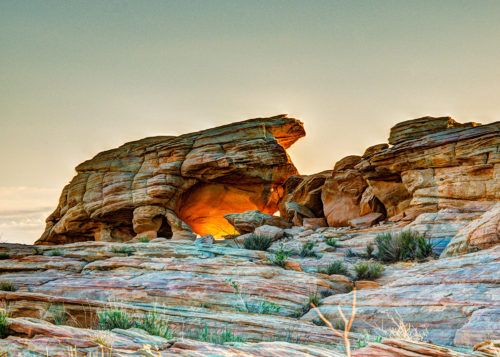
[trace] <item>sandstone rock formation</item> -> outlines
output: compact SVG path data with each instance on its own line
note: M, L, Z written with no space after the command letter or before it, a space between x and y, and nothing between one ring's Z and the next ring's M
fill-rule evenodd
M500 244L500 202L480 217L472 221L459 230L451 240L442 254L442 257L458 255L492 247L493 246Z
M353 155L342 159L335 164L332 175L325 182L322 188L321 198L323 203L323 210L329 226L347 226L351 220L358 218L363 215L374 213L381 213L382 218L385 212L383 207L373 193L365 179L355 167L363 158Z
M393 146L367 156L356 166L373 190L373 194L379 199L386 209L388 216L397 219L405 218L411 220L423 212L435 212L441 209L451 208L464 212L484 212L500 200L500 157L498 149L500 142L500 122L479 126L475 124L452 124L452 128L445 127L441 120L435 120L431 118L423 118L397 124L398 130L393 129L391 133ZM436 121L440 123L437 128L432 126ZM421 136L429 132L434 133Z
M77 166L77 176L64 188L57 209L47 218L47 227L37 244L49 244L89 240L106 241L127 240L137 235L153 238L157 236L179 238L189 238L193 236L192 231L201 235L211 234L215 236L232 233L232 228L224 218L224 214L256 209L271 214L277 211L277 204L281 194L281 185L289 176L297 173L285 150L305 134L302 123L285 115L274 117L253 119L176 137L168 136L153 137L127 143L118 148L100 153L93 158Z
M290 225L281 217L262 213L256 210L251 211L247 211L242 213L235 213L224 215L224 217L234 228L238 233L243 234L254 232L256 228L260 227L265 225L278 227L283 228L289 228Z
M320 218L324 217L323 210L323 204L321 200L321 193L323 185L326 179L331 175L331 171L324 171L311 175L294 175L289 177L283 186L284 190L284 195L281 199L279 205L280 215L289 222L297 226L302 225L304 218Z

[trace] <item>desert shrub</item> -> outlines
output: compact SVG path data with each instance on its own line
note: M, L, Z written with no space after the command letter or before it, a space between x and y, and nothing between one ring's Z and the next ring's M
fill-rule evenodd
M55 325L67 325L67 315L66 310L64 304L56 304L49 306L48 310L51 314Z
M150 241L150 239L146 237L140 237L139 240L139 242L144 243L149 243Z
M63 254L61 250L57 249L53 250L52 250L48 252L47 251L47 256L62 256Z
M0 260L4 260L9 259L10 255L9 257L9 253L5 252L0 252Z
M313 250L314 246L314 242L310 241L304 243L299 254L302 257L316 257L316 253Z
M154 312L144 314L144 317L135 323L135 327L142 329L146 331L151 335L158 336L162 337L166 339L170 339L173 338L173 334L169 326L169 322L160 318L156 311L152 311Z
M9 334L9 329L10 323L8 322L7 313L5 310L0 310L0 339L6 338Z
M0 284L0 290L3 291L16 291L17 289L13 283L11 282L1 281Z
M266 299L249 299L240 292L240 288L238 283L229 278L225 280L225 283L232 286L234 294L237 296L240 302L240 307L237 308L238 311L249 313L263 314L268 315L274 314L279 312L280 308L279 306L271 302Z
M326 324L322 319L318 318L314 318L313 320L312 318L312 323L318 326L326 326Z
M372 244L368 244L370 245L367 245L366 250L366 254L368 258L371 258L374 251L374 246Z
M347 267L340 261L335 261L331 263L324 269L320 270L320 272L325 274L332 275L336 274L337 275L342 275L349 276L349 273Z
M125 254L128 256L132 255L134 251L134 249L126 246L114 246L111 248L111 252L121 254Z
M326 244L332 247L338 247L338 243L336 239L332 238L329 238L326 240Z
M226 328L222 330L214 330L216 331L209 330L207 325L205 324L203 328L198 329L191 331L186 334L186 337L196 340L206 342L217 344L223 344L229 342L243 342L243 339L241 337L234 335L233 331Z
M378 235L375 240L378 250L378 259L382 261L389 262L406 261L415 259L420 260L430 256L433 254L432 244L425 238L425 234L422 235L417 232L408 231L404 231L399 233L386 233Z
M98 313L98 328L104 330L111 330L115 328L124 329L128 329L134 327L136 324L135 319L126 313L126 312L118 310L110 310L106 309Z
M384 268L380 263L372 262L361 262L353 266L356 273L356 280L374 280L380 277L384 269Z
M357 257L358 255L358 254L354 252L351 248L348 248L344 254L345 257Z
M272 264L279 266L283 268L285 267L287 260L288 262L288 257L290 256L290 252L285 250L284 251L284 247L283 243L282 243L279 250L275 252L273 256L269 259Z
M311 303L317 306L320 304L320 297L318 293L319 292L312 292L314 293L310 293L308 297L308 306L312 305L311 304Z
M243 245L245 249L254 250L266 251L271 245L272 244L272 240L271 238L259 235L253 234L252 236L248 237L244 240Z
M321 298L325 298L329 296L333 295L334 292L332 290L328 289L323 289L319 291L319 292Z

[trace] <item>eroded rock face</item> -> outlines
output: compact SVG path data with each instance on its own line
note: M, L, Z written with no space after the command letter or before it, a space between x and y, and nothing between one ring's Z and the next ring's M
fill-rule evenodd
M500 122L479 126L475 124L451 124L451 129L435 118L422 118L418 120L400 123L398 131L393 128L390 141L396 143L394 146L372 153L364 158L356 167L371 186L374 194L384 205L388 216L397 219L405 218L411 220L424 212L435 212L442 209L454 209L471 212L484 212L500 200L500 155L498 149L500 142ZM431 132L435 132L424 136L422 135Z
M325 171L311 175L294 175L289 177L283 186L284 191L284 195L279 204L280 215L289 222L297 226L302 225L304 218L320 218L324 217L323 210L323 204L321 200L321 193L323 185L326 179L331 175L331 171Z
M351 155L342 159L335 164L333 172L331 176L327 178L322 188L321 198L323 203L323 210L329 226L348 226L350 221L358 218L363 215L367 215L376 212L381 214L381 219L384 215L384 209L379 203L365 179L355 167L362 159L360 156Z
M477 250L486 249L494 246L500 244L500 202L480 217L472 221L457 232L457 234L453 237L443 253L442 253L441 257L453 256L472 252Z
M421 118L404 121L397 124L391 128L390 135L388 140L389 144L394 145L407 141L419 138L431 134L444 131L449 129L462 128L469 128L477 126L482 124L473 122L461 124L450 117L435 117L427 116Z
M37 243L45 244L92 240L127 240L137 235L151 237L162 236L182 239L193 236L192 231L201 235L211 234L217 237L232 228L224 218L224 214L256 209L266 213L276 213L280 192L279 187L291 175L298 172L284 150L305 134L302 123L295 119L281 115L275 117L253 119L176 137L152 137L125 144L118 148L100 153L93 158L77 166L77 174L63 190L58 207L48 218L46 230Z

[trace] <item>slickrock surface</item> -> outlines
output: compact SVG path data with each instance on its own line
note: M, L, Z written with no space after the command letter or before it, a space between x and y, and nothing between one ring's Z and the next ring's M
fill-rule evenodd
M500 245L490 249L458 257L447 258L420 264L400 264L385 272L383 279L386 283L379 289L362 290L358 291L357 317L354 323L354 330L366 329L375 335L378 329L386 329L394 325L393 320L401 319L415 328L427 331L428 337L433 343L447 345L463 345L472 346L483 341L498 338L500 334ZM353 293L330 296L323 300L319 310L333 322L339 318L337 308L339 304L344 311L349 311ZM310 321L317 317L311 310L302 318Z
M254 344L246 343L235 343L231 346L227 345L219 345L182 338L177 338L168 340L157 336L152 336L140 329L115 329L111 331L98 331L66 326L57 326L38 319L24 318L10 319L12 329L18 333L29 337L22 337L12 336L4 340L0 340L0 351L4 357L33 356L67 357L86 356L187 356L191 357L198 356L241 356L245 357L260 356L264 357L279 356L286 357L295 356L342 357L341 353L318 347L308 346L284 342L263 342Z
M108 241L113 240L127 240L137 235L153 238L157 236L172 236L177 239L193 237L192 230L201 235L209 234L218 235L235 233L222 215L254 209L271 214L276 212L282 184L290 175L298 173L285 150L305 134L302 123L295 119L281 115L276 117L253 119L176 137L153 137L127 143L118 148L100 153L93 158L77 166L77 174L63 190L58 206L47 220L46 230L37 243L42 244L65 243L86 240Z

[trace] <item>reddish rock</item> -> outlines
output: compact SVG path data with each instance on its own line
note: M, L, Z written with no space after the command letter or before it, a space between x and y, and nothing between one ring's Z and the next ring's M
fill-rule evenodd
M370 213L363 216L353 219L350 220L349 223L350 226L356 228L368 228L381 221L384 217L382 213Z
M118 148L99 153L92 159L77 166L77 174L63 190L57 209L48 217L46 229L37 244L63 243L87 240L114 241L128 240L137 235L152 238L157 236L177 239L194 238L193 231L201 235L211 234L215 236L231 233L232 228L222 215L255 209L272 214L278 210L277 204L281 194L281 185L289 176L297 173L285 150L305 134L302 122L284 115L274 117L253 119L181 136L158 136L127 143Z
M324 171L319 173L311 175L294 175L289 177L283 186L284 190L284 195L279 203L280 215L289 222L299 226L303 224L303 218L323 218L323 204L321 198L322 187L326 179L331 175L331 171Z

